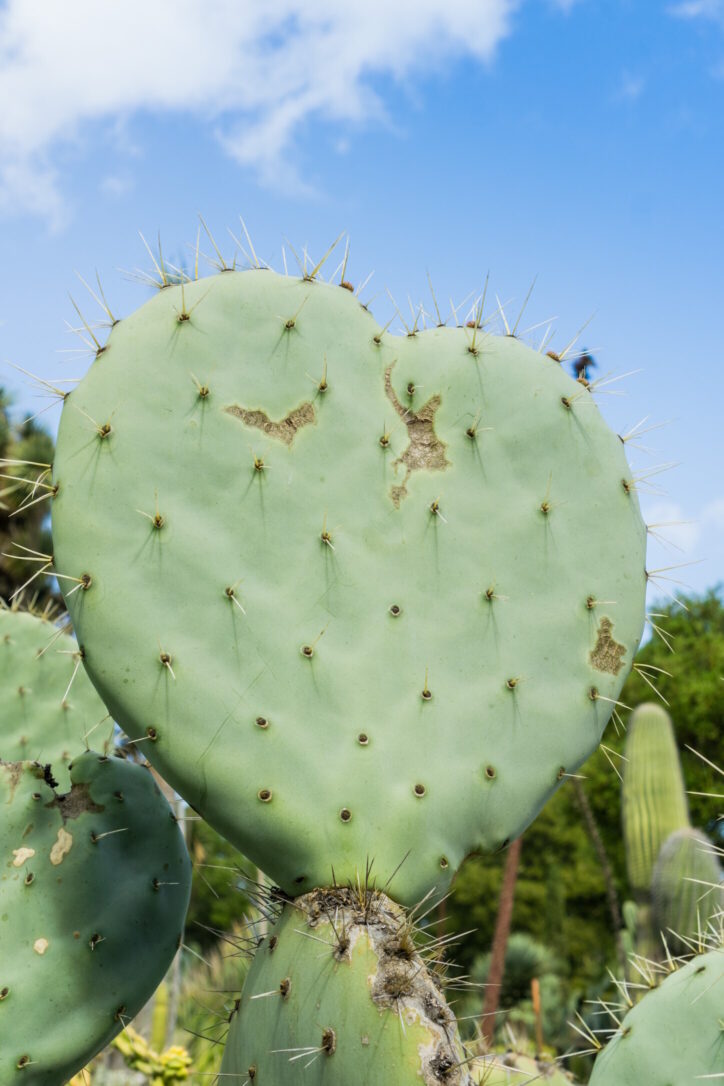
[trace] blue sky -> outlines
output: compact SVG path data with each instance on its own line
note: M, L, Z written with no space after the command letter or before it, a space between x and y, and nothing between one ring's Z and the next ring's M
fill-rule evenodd
M67 292L75 295L90 320L100 316L74 274L91 279L98 269L110 304L122 314L144 301L146 290L118 270L149 267L138 233L161 238L169 260L190 260L200 211L230 260L242 213L260 256L279 267L284 238L318 258L341 230L351 235L349 277L357 284L375 271L363 296L383 323L392 314L385 287L407 308L406 296L431 308L426 279L428 269L440 301L479 292L487 273L508 314L515 317L535 276L536 284L522 327L556 317L553 347L562 347L593 314L580 342L595 351L599 375L637 372L601 396L602 409L620 432L648 415L648 424L671 421L642 440L652 453L633 450L637 470L674 462L672 471L652 479L666 494L641 493L649 520L692 522L663 530L682 550L652 544L649 569L699 559L676 575L697 591L724 579L724 385L720 317L724 295L724 1L676 3L571 0L375 0L348 8L333 0L284 0L266 5L242 0L125 0L123 5L107 0L9 0L0 6L0 252L0 357L3 381L31 411L43 406L9 362L47 378L81 376L89 359L60 352L76 345L63 322L77 323Z

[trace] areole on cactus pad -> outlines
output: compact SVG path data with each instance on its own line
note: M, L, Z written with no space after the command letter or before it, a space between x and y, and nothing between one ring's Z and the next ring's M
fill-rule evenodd
M586 386L572 380L555 359L480 327L439 327L401 337L390 336L346 288L257 268L166 287L130 317L116 323L84 380L66 397L57 441L52 518L56 568L84 583L67 600L90 676L114 716L173 787L289 894L362 877L371 860L379 882L404 904L444 886L469 851L496 849L522 832L554 790L596 748L639 642L644 616L646 535L622 442L605 424Z

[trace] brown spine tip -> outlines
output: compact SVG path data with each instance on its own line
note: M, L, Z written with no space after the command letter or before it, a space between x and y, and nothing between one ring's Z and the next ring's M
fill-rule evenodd
M271 801L273 796L272 790L268 788L263 788L258 791L257 796L260 801L264 803L267 803Z
M342 808L339 813L339 816L342 822L348 823L352 817L351 811L346 808Z

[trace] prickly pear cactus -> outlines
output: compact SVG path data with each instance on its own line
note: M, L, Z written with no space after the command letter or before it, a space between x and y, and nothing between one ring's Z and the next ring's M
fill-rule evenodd
M84 380L66 397L57 442L52 516L55 560L65 586L85 584L67 600L89 673L115 717L178 792L290 894L361 877L372 859L380 886L399 868L390 892L407 904L448 883L467 852L496 849L522 832L565 777L585 760L599 740L639 643L645 594L645 531L622 442L605 424L587 387L570 379L556 360L479 327L441 327L399 338L387 334L346 288L254 269L163 289L133 315L117 323Z
M190 889L190 862L179 830L148 769L91 752L80 755L71 765L71 790L63 795L56 788L48 765L0 762L0 1079L4 1086L60 1086L85 1065L139 1011L162 978L180 942Z
M662 846L671 832L689 826L688 802L671 718L664 708L654 703L646 703L636 709L629 722L626 739L622 799L623 826L629 882L638 896L648 901L655 862Z
M0 697L3 701L0 716L0 759L7 761L33 760L52 764L54 773L61 787L69 787L68 763L78 754L91 747L102 752L111 745L113 724L105 707L83 669L75 640L52 622L27 612L3 608L0 612Z
M655 930L663 933L670 951L673 955L687 954L692 940L699 930L708 928L709 920L724 910L724 887L721 868L713 843L702 833L690 827L672 833L661 848L654 870L652 882L652 913Z
M724 1004L724 943L695 957L666 977L658 987L649 992L623 1019L619 1029L596 1059L589 1086L676 1086L724 1077L724 1027L722 1023Z
M470 1069L474 1083L478 1086L525 1086L529 1083L536 1083L540 1086L571 1086L573 1080L560 1066L539 1061L529 1056L509 1052L502 1055L493 1055L480 1057L471 1063Z
M281 915L258 948L230 1026L219 1078L259 1085L310 1086L337 1083L352 1086L393 1083L397 1086L473 1086L455 1020L442 995L441 981L427 965L438 955L433 945L418 951L408 913L378 891L336 889L312 892L284 905Z

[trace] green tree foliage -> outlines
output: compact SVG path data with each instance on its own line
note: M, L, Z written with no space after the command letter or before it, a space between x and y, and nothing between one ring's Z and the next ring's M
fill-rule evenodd
M186 921L185 942L201 948L201 954L218 943L218 935L235 931L247 916L255 918L259 915L253 908L250 896L255 896L255 889L249 880L256 880L256 870L241 854L203 820L187 822L190 829L187 842L193 865L192 894Z
M597 982L609 964L615 969L615 948L600 866L569 784L564 784L525 834L513 916L513 931L528 933L554 951L572 988L584 990ZM724 605L717 589L700 596L682 598L682 603L654 606L661 616L655 619L675 649L672 654L658 636L651 639L641 649L637 660L668 672L671 676L649 671L669 706L681 755L686 786L690 793L720 793L720 779L712 768L685 748L690 747L716 762L724 726ZM469 969L475 957L490 949L501 882L503 856L470 857L459 874L447 910L447 931L478 929L455 949L456 958ZM604 752L598 751L579 771L609 857L621 900L629 896L621 824L621 784ZM692 825L713 832L721 805L711 798L689 794ZM634 671L624 688L620 701L633 708L655 696L641 675ZM612 720L604 740L614 764L619 766L629 712L621 710L622 727Z
M49 503L43 496L49 493L47 489L49 472L39 465L52 464L54 448L52 439L45 429L28 417L14 422L11 412L11 401L4 389L0 388L0 458L7 461L17 460L32 462L28 464L5 464L0 470L5 477L0 480L0 550L6 555L0 562L0 597L6 600L35 572L39 564L7 556L7 554L28 554L22 548L48 555L52 550L48 521ZM47 576L37 576L29 588L26 599L37 594L36 604L41 607L54 596L52 582ZM39 483L33 492L33 485L36 479ZM31 480L30 485L20 480Z

